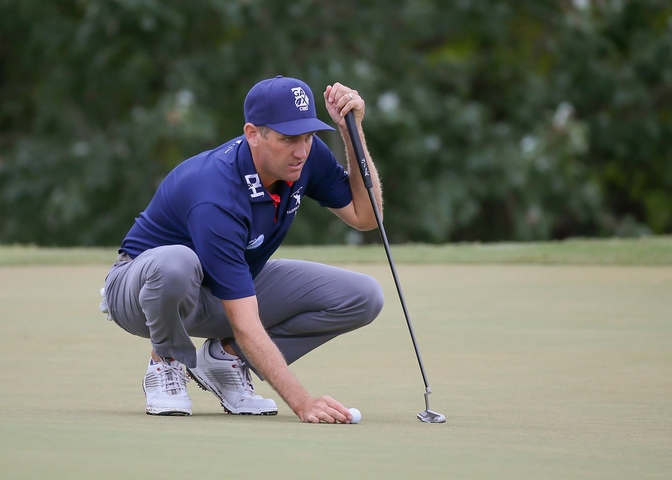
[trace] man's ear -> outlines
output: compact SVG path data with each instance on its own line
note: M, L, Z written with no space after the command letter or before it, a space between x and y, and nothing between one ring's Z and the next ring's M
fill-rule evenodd
M244 126L244 133L247 141L250 146L254 147L258 146L259 140L261 133L258 127L251 123L246 123Z

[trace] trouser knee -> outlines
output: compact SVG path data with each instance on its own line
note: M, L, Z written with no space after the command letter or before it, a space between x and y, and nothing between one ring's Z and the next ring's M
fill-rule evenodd
M368 325L376 319L384 306L384 296L383 291L380 285L374 278L364 275L353 288L352 302L350 308L358 313L351 318L357 323L356 328L362 327Z
M176 245L174 246L162 247L160 254L148 262L144 290L149 294L148 290L155 290L160 291L160 296L164 302L185 297L199 290L203 277L201 264L196 254L187 247Z
M380 313L384 305L384 296L382 288L378 282L375 279L371 278L369 288L367 294L367 308L365 314L365 316L368 320L367 324L371 323Z

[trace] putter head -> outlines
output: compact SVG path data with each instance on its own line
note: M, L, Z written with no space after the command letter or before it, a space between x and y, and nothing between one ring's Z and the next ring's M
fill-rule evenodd
M425 423L443 423L446 421L446 417L444 415L434 411L428 409L424 411L417 414L417 418L421 421Z

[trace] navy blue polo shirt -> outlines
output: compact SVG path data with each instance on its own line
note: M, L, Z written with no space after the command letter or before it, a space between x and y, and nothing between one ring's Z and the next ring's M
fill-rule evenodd
M204 282L219 299L234 299L255 295L253 279L280 245L298 212L302 199L306 196L315 200L325 207L340 208L347 206L352 200L347 174L324 142L314 136L312 147L299 179L292 183L282 183L276 194L277 204L261 183L252 160L251 152L245 137L241 136L212 150L201 153L183 162L166 176L148 206L139 216L123 241L120 250L134 258L145 250L160 246L180 244L191 248L198 255L204 270Z

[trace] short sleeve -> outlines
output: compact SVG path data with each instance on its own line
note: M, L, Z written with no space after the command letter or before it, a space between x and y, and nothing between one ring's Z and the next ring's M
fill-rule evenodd
M307 188L306 194L311 198L317 201L321 206L331 208L341 208L347 206L352 200L352 195L349 182L349 175L345 170L338 162L333 154L324 142L316 136L311 150L310 169L310 178Z
M187 221L189 232L194 244L195 251L201 262L204 272L204 283L209 286L213 295L223 300L242 298L255 295L255 291L251 273L245 258L245 249L247 234L247 227L241 215L237 215L211 203L202 203L193 207L189 213Z

